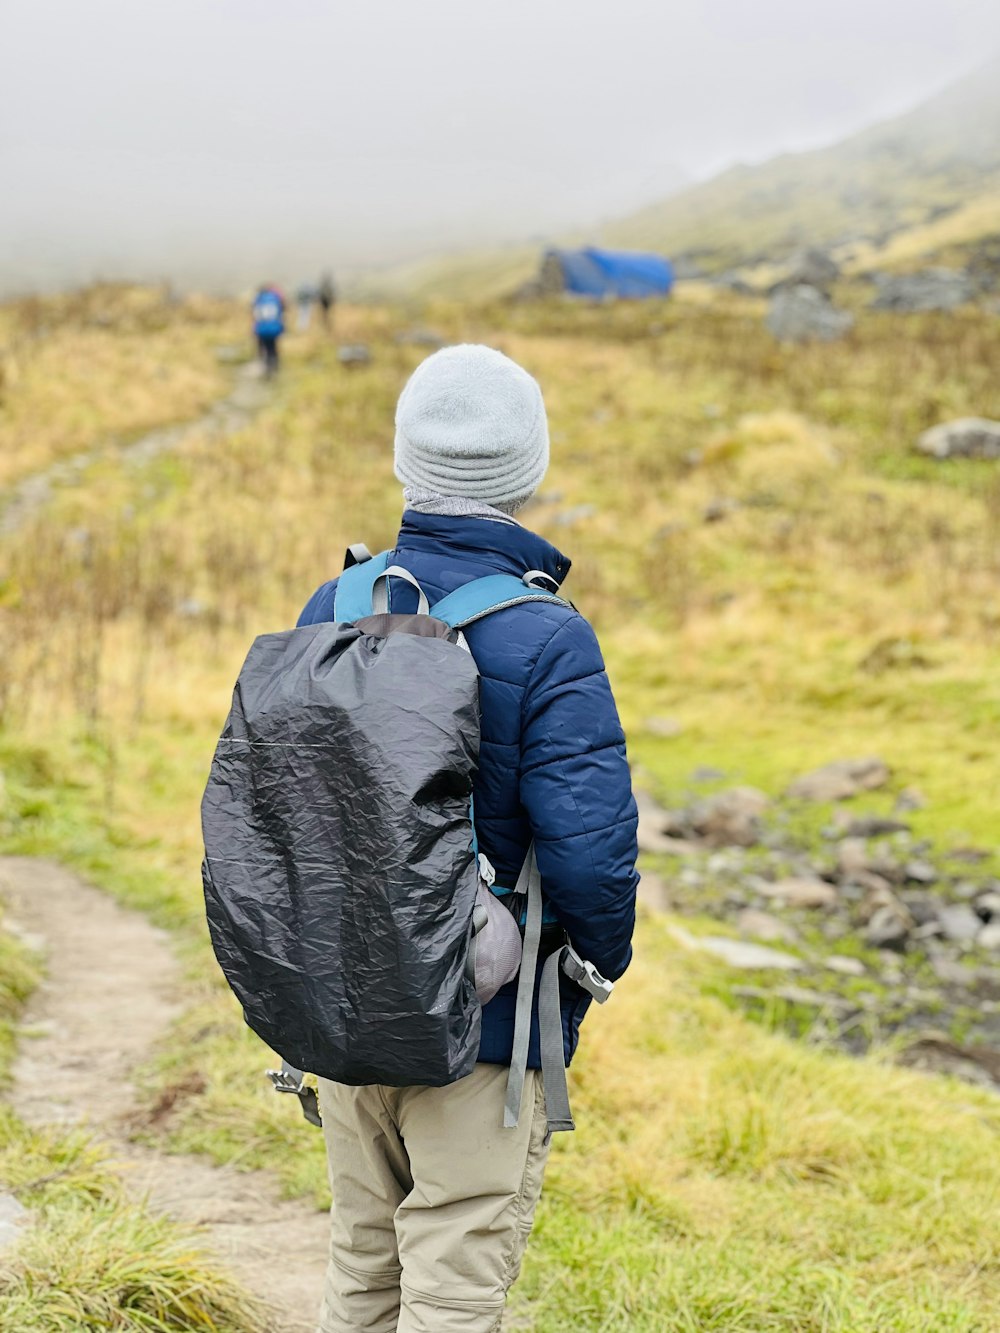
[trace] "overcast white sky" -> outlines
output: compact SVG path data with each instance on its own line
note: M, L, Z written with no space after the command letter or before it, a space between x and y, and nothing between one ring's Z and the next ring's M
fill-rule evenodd
M0 281L63 265L171 267L173 255L223 255L219 263L294 263L297 255L329 253L332 264L378 261L462 241L535 236L591 223L657 198L684 176L701 177L731 163L822 143L914 104L1000 49L999 0L666 0L257 0L0 0L0 269Z

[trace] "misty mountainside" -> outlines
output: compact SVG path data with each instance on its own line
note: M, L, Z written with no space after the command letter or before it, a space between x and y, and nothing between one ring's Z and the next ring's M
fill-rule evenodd
M758 165L737 167L589 232L583 219L577 232L559 237L567 245L595 242L618 248L651 250L689 261L686 272L717 273L760 266L774 276L791 256L809 246L833 251L847 274L876 270L904 272L938 264L964 268L1000 235L1000 62L1000 57L906 114L868 128L836 144L821 149L780 156ZM540 247L523 245L446 255L367 274L359 289L370 295L444 296L461 299L510 294L536 271ZM760 274L746 273L756 288Z
M708 268L766 259L780 260L804 244L855 247L867 243L881 264L880 252L896 241L898 266L917 259L944 258L1000 228L1000 61L999 57L910 112L864 130L835 145L812 151L783 155L759 165L737 167L605 227L602 238L606 243L701 257ZM898 248L898 238L912 231L915 245Z

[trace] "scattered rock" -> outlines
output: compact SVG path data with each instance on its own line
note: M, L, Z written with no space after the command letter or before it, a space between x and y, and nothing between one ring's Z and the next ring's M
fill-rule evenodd
M670 910L669 888L665 879L653 872L643 870L641 876L639 890L639 899L649 907L658 911L665 911Z
M726 775L723 770L710 766L699 766L690 774L690 782L697 784L723 780Z
M864 896L857 908L855 915L861 924L868 925L879 911L887 910L894 914L904 928L909 931L913 929L915 922L905 903L900 900L885 881L876 877L877 881L867 888Z
M733 986L732 993L736 996L743 998L767 1000L778 999L790 1004L801 1005L823 1009L840 1017L857 1011L857 1005L836 995L795 986L784 986L766 989L752 986Z
M580 504L566 509L553 515L550 521L555 527L568 527L592 517L598 513L597 506L590 504Z
M829 955L824 961L824 966L828 969L842 975L854 977L860 977L866 975L866 969L861 960L849 955Z
M967 904L945 904L938 909L938 918L945 938L955 943L964 943L973 941L982 929L982 922L976 912Z
M837 870L842 877L856 882L856 877L873 869L873 864L863 835L846 837L837 847Z
M14 1244L19 1237L20 1229L27 1221L29 1216L28 1211L12 1193L0 1193L0 1252Z
M933 865L926 861L914 860L906 863L903 869L905 879L910 882L927 885L935 884L939 878L939 874Z
M932 894L910 891L902 894L902 901L905 905L917 927L932 925L940 926L938 913L941 905L940 900Z
M989 923L1000 918L1000 892L992 890L978 896L974 901L974 909L982 921Z
M769 331L781 342L835 341L847 334L853 326L854 319L851 313L835 309L826 295L815 287L803 283L795 286L781 288L772 298L766 320Z
M982 928L976 938L975 942L978 947L988 951L995 951L1000 950L1000 921L994 921Z
M736 924L741 933L769 943L779 941L787 943L795 943L798 939L798 934L791 925L770 913L751 908L747 908L740 912L736 919Z
M968 988L974 985L977 980L976 970L950 956L935 955L930 958L931 967L938 980L946 985Z
M646 792L636 788L635 795L639 815L638 830L638 844L640 852L655 854L667 853L673 851L678 840L668 836L665 830L668 817L668 813Z
M1000 457L1000 422L987 419L969 417L943 423L924 432L918 438L916 447L919 452L938 459L961 458L976 458L995 459Z
M723 498L715 498L707 504L703 511L703 521L707 523L716 523L724 520L738 508L736 502Z
M967 846L953 848L946 853L948 860L958 861L964 864L978 864L989 859L991 853L985 849Z
M983 1046L962 1046L939 1034L931 1033L920 1037L901 1052L898 1058L899 1062L910 1067L949 1074L971 1083L990 1088L1000 1086L1000 1052Z
M446 340L442 335L429 328L418 327L400 332L396 335L395 340L398 345L409 345L429 348L435 350L445 346Z
M850 839L865 839L886 836L896 833L903 832L908 833L912 831L910 825L900 820L885 817L873 816L851 818L843 827L843 837Z
M683 733L683 725L677 720L673 718L660 716L654 716L646 719L645 724L645 730L650 734L667 739L675 738Z
M834 886L820 879L803 877L788 877L772 883L761 884L758 889L764 896L782 901L791 907L810 908L828 908L836 905L838 898L837 890Z
M885 785L891 777L891 771L884 761L877 757L862 757L831 762L801 777L792 783L788 789L788 795L793 798L820 802L845 800L857 795L864 791L877 789Z
M340 364L350 369L354 369L369 365L372 359L371 352L367 345L361 344L345 345L338 348L337 358Z
M759 842L761 833L760 816L769 804L769 798L760 790L750 787L737 787L716 794L695 804L688 813L688 820L694 832L712 846L753 846Z
M907 275L874 274L877 291L871 308L902 312L949 311L973 299L975 292L974 284L964 272L946 268L932 268L919 273Z
M925 809L928 803L927 799L918 788L910 786L905 788L899 793L893 809L898 813L903 813Z
M788 274L771 288L772 294L785 288L803 285L814 288L825 294L840 275L841 271L839 266L827 252L814 247L810 247L799 251L792 257Z
M801 970L806 966L803 960L792 955L757 944L713 936L696 936L678 926L671 926L670 933L677 941L686 947L698 951L707 952L736 968L746 969Z
M906 920L891 906L886 905L876 908L869 921L864 934L865 943L875 948L899 952L904 952L908 944L910 932Z

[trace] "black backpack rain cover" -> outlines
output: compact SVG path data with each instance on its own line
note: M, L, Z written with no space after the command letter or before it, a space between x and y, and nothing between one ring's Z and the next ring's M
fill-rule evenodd
M348 1084L445 1085L473 1071L478 1052L481 1010L466 968L478 878L471 842L470 801L480 742L479 681L472 655L452 641L408 633L372 634L350 625L327 623L258 637L242 669L202 803L205 899L213 948L250 1027L278 1054L297 1068Z

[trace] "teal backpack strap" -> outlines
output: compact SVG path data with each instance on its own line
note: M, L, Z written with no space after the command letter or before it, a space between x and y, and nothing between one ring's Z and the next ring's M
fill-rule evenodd
M363 562L354 564L344 570L337 582L334 605L334 621L338 623L353 623L359 619L372 614L372 597L375 583L388 567L393 552L385 551Z
M489 575L467 583L448 595L431 607L430 615L456 629L462 628L499 610L526 602L539 601L556 602L566 606L572 605L552 591L538 587L527 579L540 575L530 572L522 579L509 575Z

